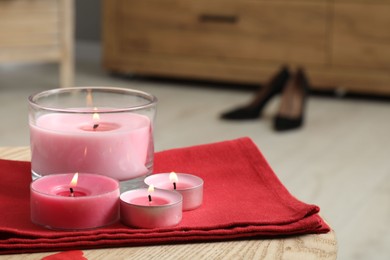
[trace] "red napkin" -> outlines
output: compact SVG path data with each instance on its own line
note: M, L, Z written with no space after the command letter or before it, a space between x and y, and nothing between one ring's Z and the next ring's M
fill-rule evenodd
M196 210L184 212L182 222L175 227L156 229L134 229L119 223L103 228L80 231L53 231L32 224L30 220L29 195L29 185L31 181L30 162L0 160L0 254L47 251L58 251L80 249L158 244L229 240L238 238L271 237L319 233L325 233L331 230L318 214L319 207L301 202L290 194L276 176L254 143L248 137L235 140L171 150L156 153L154 172L169 172L173 171L194 174L204 179L204 200L202 206Z

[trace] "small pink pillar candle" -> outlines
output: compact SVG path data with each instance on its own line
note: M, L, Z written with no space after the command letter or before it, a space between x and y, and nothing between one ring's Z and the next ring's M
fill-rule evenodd
M119 219L119 185L118 181L105 176L92 174L79 174L77 184L71 181L75 174L54 174L46 176L40 178L31 183L30 189L31 195L31 219L33 223L52 229L61 229L68 230L87 229L105 226L115 222Z
M120 211L121 221L126 225L138 228L159 228L177 225L182 220L182 197L180 193L164 190L156 190L152 191L145 188L132 190L120 194Z
M182 173L162 173L150 175L145 180L146 185L154 185L157 189L171 190L175 190L183 195L183 210L185 211L195 209L201 206L203 199L203 185L204 183L202 179L194 175Z
M79 108L75 113L55 113L42 115L37 119L35 124L30 124L30 135L32 155L32 170L40 176L56 173L73 172L77 171L105 175L121 181L128 180L146 175L149 171L148 166L150 160L148 152L153 145L151 122L148 117L131 113L96 113L82 113L83 109ZM99 115L98 120L93 116Z

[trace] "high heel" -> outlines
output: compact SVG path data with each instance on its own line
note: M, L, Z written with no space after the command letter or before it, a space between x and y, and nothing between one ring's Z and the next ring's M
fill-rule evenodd
M280 104L280 108L278 113L274 119L274 129L277 131L285 131L294 129L298 128L302 126L304 122L304 114L306 102L309 86L308 80L302 68L300 68L295 75L287 84L282 93L281 98Z
M272 97L281 92L289 77L290 77L290 73L287 67L285 65L270 81L265 87L260 89L253 100L248 105L239 107L224 113L221 116L222 119L231 120L239 120L254 119L260 117L262 111L264 107Z

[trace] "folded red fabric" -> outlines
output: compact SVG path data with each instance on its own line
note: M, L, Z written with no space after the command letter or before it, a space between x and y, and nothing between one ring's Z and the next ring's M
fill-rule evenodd
M248 137L234 140L171 150L156 153L154 172L169 172L173 171L194 174L204 179L204 200L202 206L196 210L183 212L183 218L180 224L174 227L154 229L136 229L125 226L119 222L110 226L91 230L73 231L53 231L32 224L30 220L29 187L31 181L30 162L0 160L0 254L47 251L159 244L207 241L217 241L241 238L266 237L322 233L328 232L330 228L318 214L319 207L301 202L291 195L279 180L255 144Z

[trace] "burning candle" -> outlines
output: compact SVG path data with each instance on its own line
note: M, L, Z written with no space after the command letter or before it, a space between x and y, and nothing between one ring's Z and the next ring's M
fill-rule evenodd
M195 209L201 206L203 199L203 185L204 183L202 179L194 175L182 173L176 173L172 172L170 173L166 173L154 174L149 176L145 178L145 182L148 186L153 184L156 188L166 190L175 190L183 195L183 209L184 211Z
M153 124L157 100L154 96L143 92L127 89L95 87L79 87L77 88L61 89L46 91L30 97L30 135L32 158L32 167L33 179L50 174L78 171L109 176L122 182L145 176L152 171L153 163Z
M126 180L138 177L147 174L148 170L146 166L147 154L150 138L150 121L145 117L132 114L108 114L100 115L101 119L99 123L92 119L91 115L87 114L70 115L66 114L53 113L53 114L44 115L37 119L36 124L31 126L32 163L33 170L41 175L46 175L54 173L81 171L100 174L109 176L118 180Z
M182 218L182 194L173 191L161 190L154 190L153 185L150 185L148 189L144 188L140 189L132 190L122 193L120 197L120 209L121 221L126 225L138 228L155 228L173 226L178 224Z
M69 190L58 192L58 194L57 195L73 197L78 196L85 196L85 193L77 191L75 193L74 189L77 185L78 179L78 173L75 173L69 185Z
M33 223L52 229L61 229L68 230L87 229L105 226L115 222L119 219L119 182L113 179L105 176L91 174L55 174L42 177L32 182L30 187L31 197L31 219Z

